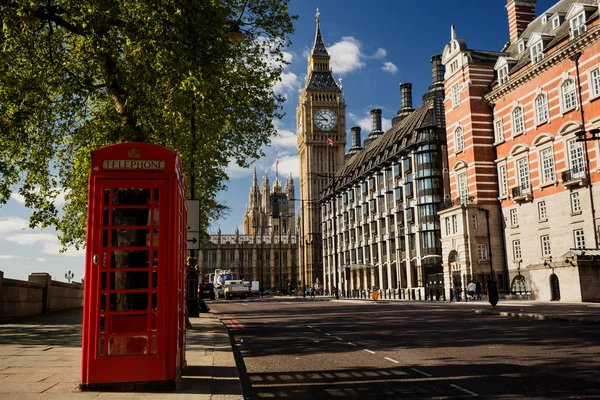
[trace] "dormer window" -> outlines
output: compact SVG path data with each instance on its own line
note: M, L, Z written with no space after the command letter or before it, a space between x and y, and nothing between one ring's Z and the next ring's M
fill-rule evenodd
M547 23L548 19L547 15L544 15L542 18L542 23L545 24Z
M525 44L522 40L520 43L519 41L518 48L518 52L519 54L523 52L525 49Z
M585 20L585 13L586 12L582 11L571 19L570 22L570 36L571 38L575 38L581 35L582 34L586 31Z
M498 80L499 84L503 84L507 82L509 78L509 76L508 65L506 65L498 69Z
M561 17L557 16L552 20L552 28L553 30L558 28L560 25L560 18Z
M531 60L533 65L534 64L542 60L544 56L543 51L543 42L544 41L540 40L539 41L531 45L530 50Z
M450 67L451 73L452 73L456 72L459 68L459 62L458 60L454 60L451 64Z

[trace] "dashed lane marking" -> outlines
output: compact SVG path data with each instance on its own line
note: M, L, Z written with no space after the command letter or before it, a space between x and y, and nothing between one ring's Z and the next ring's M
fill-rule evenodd
M369 353L374 354L376 353L372 351L367 349L365 349L363 350Z
M415 368L410 368L414 371L423 375L427 377L432 377L432 375L422 371Z
M339 337L335 337L337 340L342 341L343 339Z
M468 394L469 394L474 397L478 397L479 396L478 394L468 390L459 386L454 384L450 384L450 386L462 391Z
M309 325L307 326L312 329L313 327Z
M320 329L316 328L315 329L315 330L322 333L322 331Z
M351 342L348 342L348 344L353 346L356 347L357 347L357 345Z
M393 359L386 357L383 358L394 363L399 364L399 362Z
M330 336L332 335L329 333L325 333L325 335Z

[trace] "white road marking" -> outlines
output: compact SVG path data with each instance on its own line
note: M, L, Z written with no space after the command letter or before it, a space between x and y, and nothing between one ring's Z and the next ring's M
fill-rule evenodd
M372 354L374 354L376 353L372 351L367 349L365 349L363 350Z
M357 347L357 345L351 342L348 342L348 344L353 345L351 346Z
M339 337L335 337L336 339L342 341L343 339Z
M386 357L383 358L394 363L399 364L399 362L393 359Z
M450 386L462 391L468 394L469 394L474 397L478 397L479 396L478 394L463 388L459 386L454 384L450 384Z
M282 302L282 304L293 304L295 303L289 302Z
M245 303L239 303L242 305L246 306L249 304Z
M316 331L321 332L322 332L320 329L316 328L315 329Z
M309 325L307 326L312 329L313 327Z
M425 372L419 370L415 368L410 368L414 371L423 375L427 377L432 377L432 375Z
M325 335L330 336L332 335L329 333L325 333Z

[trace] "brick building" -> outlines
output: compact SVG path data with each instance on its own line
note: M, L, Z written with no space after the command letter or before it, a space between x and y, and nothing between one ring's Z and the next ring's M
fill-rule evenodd
M600 41L599 6L597 0L562 0L537 16L534 0L508 0L506 5L510 40L501 51L481 51L469 49L465 41L458 39L453 27L450 41L443 51L443 62L446 68L445 93L449 170L451 197L440 212L442 224L442 253L447 294L452 289L464 292L467 282L476 279L484 283L493 275L497 277L500 289L508 295L524 295L543 300L600 301L600 251L598 247L599 167L599 140L590 140L600 127Z

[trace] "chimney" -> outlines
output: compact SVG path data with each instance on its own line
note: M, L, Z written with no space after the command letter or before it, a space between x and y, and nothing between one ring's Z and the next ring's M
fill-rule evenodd
M382 125L381 118L382 110L380 109L374 109L370 111L371 119L371 132L368 136L374 135L378 135L384 132L382 130Z
M508 19L510 42L513 43L536 17L535 6L537 0L508 0L506 7L508 14Z
M445 69L443 64L442 63L442 55L438 54L431 57L432 71L432 83L434 84L439 83L444 81L444 77Z
M364 148L361 145L361 128L358 126L356 126L351 128L351 137L352 145L349 150L347 154L348 155L350 156L355 154Z
M401 111L406 110L411 110L413 109L412 104L412 84L410 83L402 83L400 85L401 107Z

